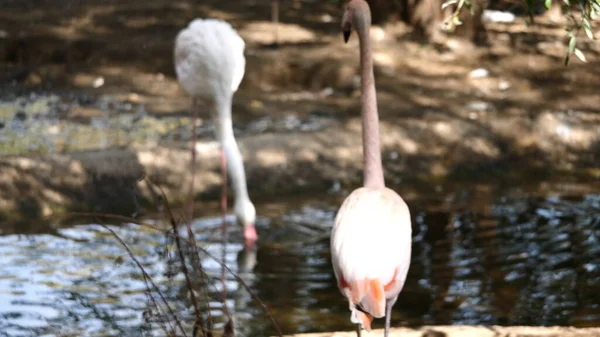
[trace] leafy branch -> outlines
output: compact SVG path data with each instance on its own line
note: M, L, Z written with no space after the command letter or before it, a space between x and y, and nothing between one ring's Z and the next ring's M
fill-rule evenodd
M581 0L577 3L580 13L580 18L578 19L573 12L573 5L570 0L563 0L565 7L569 9L568 17L571 23L567 29L568 43L568 50L565 59L565 65L567 65L570 59L570 56L574 54L578 58L583 62L587 62L584 54L577 46L577 36L580 31L583 30L589 39L594 40L595 38L592 29L592 24L600 15L600 0ZM551 0L546 0L545 4L548 9L551 4Z
M441 9L443 10L449 6L456 5L456 6L452 14L448 17L444 19L443 26L446 31L453 32L456 28L458 26L462 24L462 22L459 17L462 10L465 6L468 9L471 15L474 15L474 12L471 0L447 0L442 4Z
M568 40L567 49L567 53L565 59L565 67L569 62L572 54L583 62L587 62L585 55L577 46L577 36L582 29L588 38L594 41L595 37L593 31L593 23L600 15L600 0L579 0L575 3L576 0L562 0L561 4L568 12L566 15L570 22L566 28ZM474 15L472 0L445 0L441 6L442 10L450 6L455 6L452 14L444 19L443 26L446 31L452 32L462 23L459 17L462 11L465 7L470 11L471 15ZM535 0L524 0L528 8L531 22L534 22L534 12ZM544 0L544 6L549 10L552 5L552 0ZM579 15L575 15L574 8L578 9Z

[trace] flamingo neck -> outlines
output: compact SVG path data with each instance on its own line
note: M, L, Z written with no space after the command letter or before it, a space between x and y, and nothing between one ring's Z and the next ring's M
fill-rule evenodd
M385 187L381 155L380 142L378 113L376 97L376 93L371 46L369 31L370 25L364 25L357 30L360 48L361 88L361 107L362 129L363 151L364 177L364 186L370 188L381 188Z
M226 159L226 164L234 194L236 203L249 201L243 158L240 152L238 145L234 136L231 114L231 98L227 99L215 102L217 117L215 115L216 133Z

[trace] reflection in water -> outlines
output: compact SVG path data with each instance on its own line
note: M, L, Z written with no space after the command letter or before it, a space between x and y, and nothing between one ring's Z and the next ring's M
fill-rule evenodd
M405 289L396 306L395 325L450 324L551 325L597 326L600 322L600 196L495 198L467 194L432 200L411 201L414 234L413 262ZM42 234L29 236L9 235L0 238L0 336L39 336L43 335L114 336L160 335L160 328L147 311L150 306L145 284L138 270L106 230L96 224L58 230L60 236ZM298 207L285 209L285 215L258 221L263 240L257 251L243 252L237 227L232 226L232 243L227 245L226 262L266 304L284 332L297 332L351 329L347 305L337 290L330 266L327 233L334 216L336 203L307 201ZM166 295L187 328L193 322L191 308L187 307L185 285L181 273L173 268L174 253L164 253L166 245L172 247L172 242L162 234L131 225L114 227ZM228 304L240 336L266 336L275 332L262 310L243 286L230 275L227 279ZM211 296L210 308L221 328L222 305L216 292L221 289L219 265L206 257L202 262L204 268L216 280L205 289ZM219 225L219 219L204 219L194 224L198 237L214 256L221 257L221 246L206 233Z

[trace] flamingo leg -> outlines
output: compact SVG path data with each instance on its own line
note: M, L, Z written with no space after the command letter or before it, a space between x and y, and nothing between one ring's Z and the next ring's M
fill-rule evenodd
M222 263L223 261L221 279L223 286L223 295L226 299L225 273L225 265L224 265L226 253L227 239L227 225L226 221L227 207L227 162L223 147L221 145L220 156L220 162L222 178L221 206L222 218L222 251Z
M393 302L388 300L387 302L386 300L386 307L385 324L384 337L388 337L389 335L390 326L391 320L391 312L393 304Z
M225 154L223 149L221 146L220 155L220 162L222 177L222 183L221 204L221 208L223 219L224 221L226 216L227 208L227 162Z
M197 102L196 98L192 98L192 136L191 159L190 167L191 179L191 184L189 192L189 220L190 224L193 220L194 214L194 200L196 163L196 151L197 135L196 124L198 112L197 109Z
M361 331L362 329L361 324L357 324L357 337L361 337Z

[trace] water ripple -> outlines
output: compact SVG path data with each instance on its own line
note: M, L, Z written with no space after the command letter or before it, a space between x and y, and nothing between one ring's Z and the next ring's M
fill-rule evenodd
M435 207L414 201L410 206L413 216L413 260L407 283L395 309L394 325L450 324L553 325L591 326L600 324L600 195L553 197L497 197L491 206L483 209L469 206L469 193L462 193L453 207L449 197L441 197ZM160 329L147 314L149 307L146 285L137 268L107 230L95 224L59 229L57 235L0 235L0 329L3 335L22 336L64 335L69 336L99 336L160 335ZM259 251L243 252L238 227L232 226L232 243L227 246L225 261L268 306L285 332L298 332L349 329L347 305L338 291L331 270L327 235L337 207L321 201L308 200L288 208L281 216L258 220L262 236ZM131 224L110 227L123 238L174 307L186 326L190 326L191 309L185 300L185 284L174 255L164 249L173 246L171 239L160 233L142 229ZM265 335L273 332L260 307L234 277L228 276L225 283L229 296L227 305L236 318L240 336ZM213 280L206 289L210 298L207 302L220 328L223 309L218 293L222 288L219 263L202 256L202 266ZM223 251L218 238L220 218L198 219L193 225L203 246L218 259ZM234 217L227 218L232 225Z

